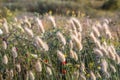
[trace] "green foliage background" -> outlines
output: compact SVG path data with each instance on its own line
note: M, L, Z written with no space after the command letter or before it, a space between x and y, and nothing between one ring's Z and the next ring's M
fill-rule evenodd
M118 0L1 0L1 7L5 7L5 6L13 10L18 9L26 10L31 11L35 11L43 13L48 10L53 10L53 12L57 11L60 12L61 10L61 13L65 11L64 10L68 9L75 10L85 10L86 8L89 9L87 8L94 9L109 10L119 10L120 8L120 1Z

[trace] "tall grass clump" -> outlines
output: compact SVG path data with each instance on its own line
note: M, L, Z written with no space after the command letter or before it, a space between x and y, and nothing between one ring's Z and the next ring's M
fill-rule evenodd
M0 27L0 80L6 79L4 80L44 80L97 80L119 80L120 76L120 56L119 51L120 51L119 47L120 47L115 45L115 38L112 34L111 30L109 26L109 20L105 20L99 21L87 20L87 22L85 23L75 17L71 17L68 19L66 21L64 28L57 24L56 17L49 15L47 15L45 21L39 17L38 16L32 17L26 17L19 19L16 18L10 21L4 18L2 25ZM50 28L46 29L46 24L49 23L49 27ZM87 32L84 28L86 28L85 27L89 28Z

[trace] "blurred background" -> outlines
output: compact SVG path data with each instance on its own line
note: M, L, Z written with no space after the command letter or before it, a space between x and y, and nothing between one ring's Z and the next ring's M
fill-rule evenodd
M48 13L60 15L65 15L69 16L73 15L77 15L81 13L85 14L86 16L90 15L88 16L93 17L110 16L120 16L120 12L119 14L120 8L120 0L0 0L0 12L1 16L6 16L7 12L10 14L10 11L15 12L29 12L31 13L36 12L42 14Z

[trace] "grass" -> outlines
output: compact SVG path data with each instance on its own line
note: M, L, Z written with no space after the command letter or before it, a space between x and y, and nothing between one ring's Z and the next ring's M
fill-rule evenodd
M1 31L4 31L0 35L1 40L0 41L0 75L0 79L18 80L22 80L26 79L31 80L59 80L76 80L81 79L104 80L102 79L109 80L107 79L115 80L119 80L120 76L120 68L119 70L120 64L120 56L119 52L120 50L120 46L119 39L120 41L119 33L114 36L114 32L112 29L112 23L107 24L105 20L106 19L99 20L101 19L89 19L85 17L79 17L79 19L76 17L66 17L52 16L47 14L43 16L39 15L34 15L30 17L23 17L16 20L12 19L16 17L14 17L6 20L5 17L3 20L0 27ZM93 25L97 25L98 26L93 26ZM98 30L96 33L96 29ZM108 26L110 27L105 27ZM120 27L115 27L118 28Z
M98 6L97 9L103 4L96 5L92 5L84 6L84 5L89 3L87 1L80 5L76 5L79 4L71 0L71 2L67 1L62 2L60 1L48 1L42 0L38 2L31 2L25 5L20 5L19 1L11 4L12 5L5 5L9 8L1 8L0 15L0 72L0 80L4 79L7 80L64 80L119 80L120 76L120 41L119 12L115 11L115 12L110 11L98 10L94 9ZM14 12L8 9L16 10ZM60 7L57 9L56 11L56 7Z

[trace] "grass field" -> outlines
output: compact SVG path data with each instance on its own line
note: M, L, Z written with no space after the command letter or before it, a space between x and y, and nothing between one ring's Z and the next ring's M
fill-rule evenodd
M54 13L54 10L49 9L44 13L33 12L21 10L17 10L13 11L8 8L3 7L0 11L0 80L120 80L120 23L119 19L120 17L118 11L113 12L109 11L105 11L101 10L99 11L92 9L86 13L84 13L88 10L83 11L78 9L76 13L73 7L73 10L68 10L62 13ZM61 0L57 4L61 5ZM75 6L77 4L70 2ZM41 2L46 2L43 0L41 0ZM52 3L48 1L49 5ZM69 3L66 1L65 5ZM56 2L52 1L56 4Z

